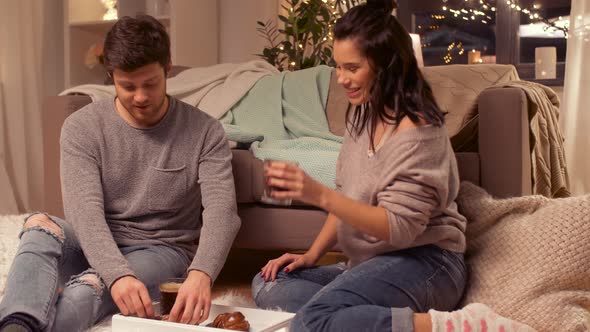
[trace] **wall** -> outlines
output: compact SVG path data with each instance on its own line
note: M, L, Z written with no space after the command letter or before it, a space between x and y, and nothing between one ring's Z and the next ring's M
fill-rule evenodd
M170 28L172 60L173 64L187 66L207 66L217 64L219 60L219 4L218 0L170 0L171 15L170 20Z
M259 58L255 54L260 53L266 45L266 40L258 35L257 28L257 21L265 22L270 20L276 23L278 10L278 0L170 0L171 12L170 27L172 47L172 59L174 64L188 66L207 66L219 63L238 62L243 62Z
M229 63L249 61L258 58L255 54L261 53L263 49L267 44L266 40L258 35L256 30L258 26L257 21L267 22L270 18L276 25L278 9L278 4L277 0L220 0L219 39L219 63Z
M71 0L66 3L68 7L66 13L69 13L68 21L73 22L83 22L101 20L103 16L98 13L104 13L106 10L99 0ZM76 1L75 5L74 1Z

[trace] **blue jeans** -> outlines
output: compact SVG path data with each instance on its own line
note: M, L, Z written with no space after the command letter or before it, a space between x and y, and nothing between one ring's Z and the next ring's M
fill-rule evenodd
M42 227L36 226L23 230L20 235L20 244L7 278L4 297L0 305L0 321L13 314L25 314L33 318L39 324L38 329L44 331L84 331L105 317L118 311L109 291L96 271L90 268L71 226L60 218L50 217L62 230L62 237ZM159 299L158 285L167 278L180 277L185 273L190 260L182 251L160 245L120 247L131 268L146 286L153 300ZM98 285L88 281L88 275L98 280ZM63 291L58 293L59 287L63 287Z
M413 331L413 312L423 313L431 309L447 311L453 310L460 300L465 286L467 275L463 255L445 250L432 245L381 254L348 270L343 263L298 270L289 273L279 272L274 282L266 282L259 274L254 277L252 284L253 297L259 307L268 309L279 308L296 314L291 324L291 331Z

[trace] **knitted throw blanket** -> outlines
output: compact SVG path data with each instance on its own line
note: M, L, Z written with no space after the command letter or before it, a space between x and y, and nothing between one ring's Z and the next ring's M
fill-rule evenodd
M537 83L525 81L512 81L498 85L504 87L516 87L522 89L527 98L529 114L531 155L533 186L533 193L550 197L570 197L568 173L566 165L564 145L564 138L559 127L559 100L556 94L551 88Z
M203 67L196 67L187 69L166 81L168 94L184 102L194 106L217 119L219 119L247 93L257 81L268 75L278 74L278 70L267 62L262 60L254 60L243 63L226 63ZM61 92L60 96L71 94L86 94L94 101L102 99L114 98L116 94L114 85L85 84L73 87Z
M223 125L229 140L244 143L251 143L250 149L256 158L297 161L302 169L313 178L327 186L334 188L336 161L341 147L342 137L330 133L325 111L333 68L322 65L293 72L284 72L279 75L271 75L260 79L248 93L220 120Z
M590 195L557 199L550 199L541 195L502 199L494 199L482 189L467 182L462 182L458 200L460 210L468 218L466 260L470 274L469 283L462 306L474 302L485 303L500 314L530 325L539 331L590 331L590 227Z

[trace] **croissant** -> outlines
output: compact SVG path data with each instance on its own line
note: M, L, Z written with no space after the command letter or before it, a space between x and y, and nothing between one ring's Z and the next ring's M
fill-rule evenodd
M246 320L244 315L240 312L234 312L230 313L224 313L220 314L215 318L213 322L207 325L209 327L221 328L226 329L240 331L249 331L250 326L248 321Z

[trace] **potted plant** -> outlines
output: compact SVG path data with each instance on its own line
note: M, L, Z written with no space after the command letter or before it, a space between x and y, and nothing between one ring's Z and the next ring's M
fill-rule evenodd
M324 64L329 64L332 60L332 28L337 19L343 15L347 10L365 0L285 0L282 6L287 15L279 15L278 18L282 25L280 28L272 21L263 22L259 21L257 30L261 36L267 40L268 46L263 49L262 53L257 55L267 61L281 71L286 70L298 70Z

